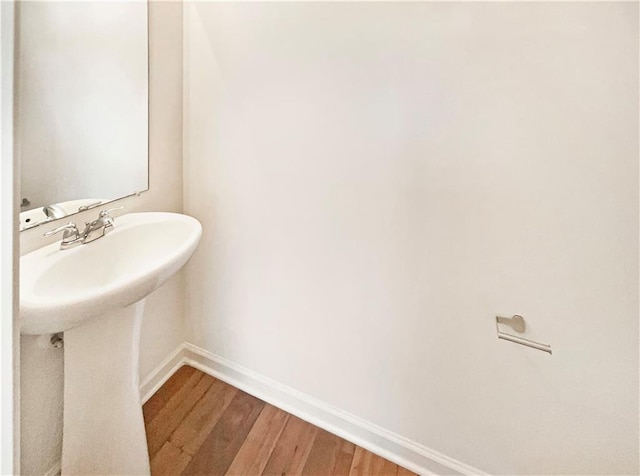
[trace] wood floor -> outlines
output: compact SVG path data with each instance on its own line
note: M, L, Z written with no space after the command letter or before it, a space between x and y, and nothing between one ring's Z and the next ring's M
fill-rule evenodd
M182 366L143 407L151 464L151 476L172 475L328 475L365 475L404 476L412 473L378 456L287 413L191 367Z

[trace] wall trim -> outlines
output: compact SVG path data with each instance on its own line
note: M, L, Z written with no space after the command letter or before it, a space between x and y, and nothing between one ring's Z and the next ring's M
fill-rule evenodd
M182 366L186 364L186 352L185 343L180 345L145 377L140 386L141 403L145 404L165 382Z
M277 407L419 474L426 475L461 475L488 476L486 473L337 408L324 402L189 343L185 342L147 376L141 386L141 394L145 402L176 371L183 365L189 365L242 390Z

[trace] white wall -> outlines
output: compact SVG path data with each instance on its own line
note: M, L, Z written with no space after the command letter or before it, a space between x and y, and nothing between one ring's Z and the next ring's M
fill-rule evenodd
M633 3L428 3L188 3L185 26L185 211L204 223L203 240L188 268L187 294L190 340L197 345L476 468L496 474L638 474L638 5ZM494 316L524 314L529 326L526 336L553 345L553 356L496 339Z
M114 206L124 205L126 209L113 215L141 211L182 211L182 4L178 2L149 2L150 38L149 130L150 134L150 190L137 197L131 197L114 203ZM22 336L21 340L23 364L21 384L23 413L21 423L23 433L21 445L22 455L22 474L42 474L60 459L62 410L62 352L38 348L36 337ZM183 302L184 298L184 281L181 273L148 298L144 316L140 355L140 374L142 380L184 340ZM56 225L49 225L20 233L22 254L50 242L59 241L59 237L44 239L41 234ZM97 211L91 211L71 217L73 221L81 222L96 217Z
M15 225L17 221L16 206L17 190L13 144L13 80L14 52L14 1L5 1L0 4L0 188L0 380L1 384L0 389L0 474L17 474L21 471L18 455L20 430L18 424L19 414L19 388L15 384L19 378L19 356L17 350L18 333L17 314L17 283L14 278L17 267L17 229Z

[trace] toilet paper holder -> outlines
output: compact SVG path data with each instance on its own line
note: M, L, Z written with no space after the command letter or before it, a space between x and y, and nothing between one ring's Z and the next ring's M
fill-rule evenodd
M522 315L515 315L509 318L508 317L496 316L496 330L498 339L502 339L548 353L552 354L551 346L549 345L537 342L515 335L502 332L499 327L500 324L506 325L512 328L515 332L524 333L526 329L526 322Z

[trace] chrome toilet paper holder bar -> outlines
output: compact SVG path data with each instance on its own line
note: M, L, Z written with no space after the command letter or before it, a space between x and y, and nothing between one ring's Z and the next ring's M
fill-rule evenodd
M513 315L511 318L496 316L496 329L498 338L532 348L538 350L552 354L551 346L534 341L515 335L502 332L499 328L499 324L503 324L512 328L515 332L522 333L526 331L526 323L524 319L521 315Z

